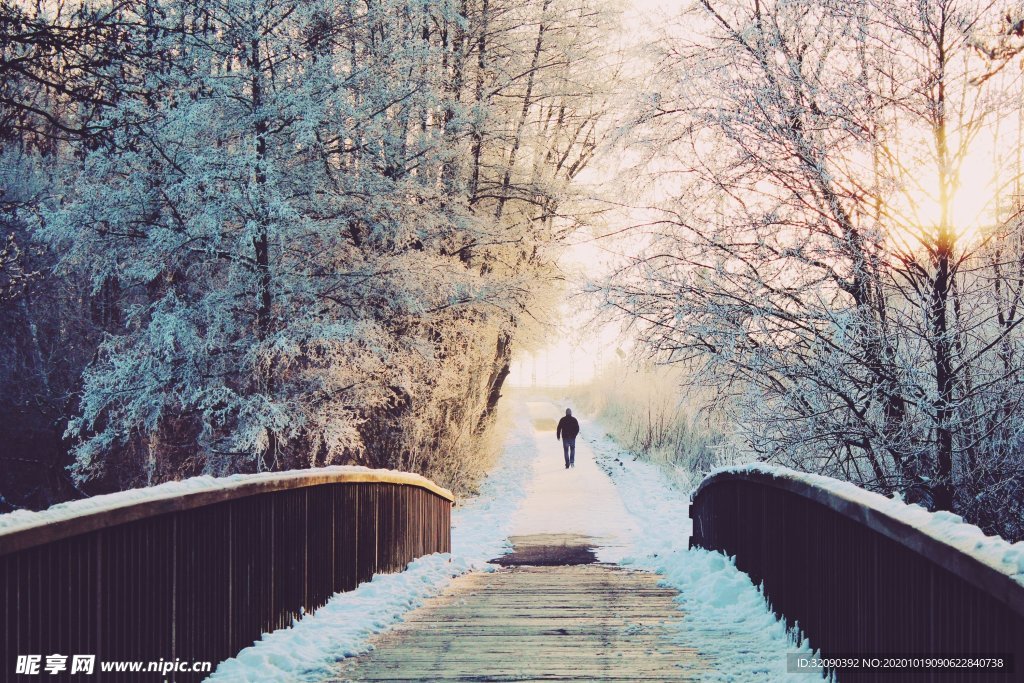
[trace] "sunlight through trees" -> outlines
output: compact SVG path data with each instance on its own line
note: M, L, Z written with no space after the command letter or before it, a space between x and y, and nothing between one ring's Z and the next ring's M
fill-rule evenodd
M1021 84L1019 68L997 70L978 44L1003 32L1004 8L972 2L759 2L700 0L653 43L659 56L646 101L635 116L629 145L649 151L640 168L655 185L661 222L644 233L644 249L594 289L603 293L608 315L633 321L649 353L660 361L686 365L690 382L728 390L717 406L728 410L752 455L841 478L934 507L956 510L987 530L1018 539L1024 532L1024 420L1020 405L1021 297L1024 280L1024 234L1021 230L1020 159Z

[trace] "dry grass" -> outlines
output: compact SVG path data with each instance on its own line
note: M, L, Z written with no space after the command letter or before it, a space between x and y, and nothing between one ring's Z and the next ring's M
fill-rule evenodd
M672 368L617 365L606 370L589 385L572 389L571 395L577 405L590 416L599 420L612 438L625 448L663 467L686 488L693 488L713 467L737 461L739 454L728 427L718 411L711 407L706 397L685 387L683 373Z

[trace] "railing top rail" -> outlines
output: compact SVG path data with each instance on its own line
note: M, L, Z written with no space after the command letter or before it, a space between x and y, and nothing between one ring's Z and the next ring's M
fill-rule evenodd
M1012 544L998 537L984 535L977 527L965 523L957 516L947 512L929 512L919 506L906 504L866 490L847 482L762 463L753 464L717 470L704 479L693 494L694 499L704 490L719 483L732 480L743 480L780 489L819 503L842 515L875 531L932 561L1009 606L1024 617L1024 542Z
M414 486L430 491L454 504L455 498L452 492L417 474L390 470L376 470L363 467L334 466L319 468L231 476L220 478L203 476L141 489L135 489L62 503L41 511L18 511L0 515L0 556L77 535L166 513L183 511L260 494L337 483L385 483Z

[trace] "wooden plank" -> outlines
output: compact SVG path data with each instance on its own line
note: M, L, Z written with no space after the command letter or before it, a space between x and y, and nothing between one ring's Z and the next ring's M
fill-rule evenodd
M627 681L642 680L691 681L710 664L696 651L678 643L681 614L678 609L675 590L659 585L659 576L611 566L594 564L561 566L517 566L492 573L474 573L456 579L447 591L407 615L403 623L373 639L371 652L341 662L330 681L380 681L425 680L438 681L504 680Z

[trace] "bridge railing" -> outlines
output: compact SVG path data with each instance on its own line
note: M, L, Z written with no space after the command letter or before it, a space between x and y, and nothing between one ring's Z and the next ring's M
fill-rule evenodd
M400 571L415 557L450 550L451 493L418 475L361 468L331 468L194 480L200 487L184 482L70 503L42 513L15 513L0 519L0 680L13 680L18 655L50 655L97 655L96 661L222 661L262 636L323 605L334 592L351 590L377 573ZM196 680L186 675L151 676L133 680Z
M845 670L837 677L841 681L1024 681L1024 564L1024 547L982 535L973 527L951 522L945 529L965 532L956 544L943 537L944 519L836 480L756 465L712 474L695 491L691 505L693 529L690 545L734 555L737 567L761 585L775 613L800 629L824 657L893 655L940 658L973 655L1010 656L1016 673L987 673L977 670L936 670L923 674L900 670Z

